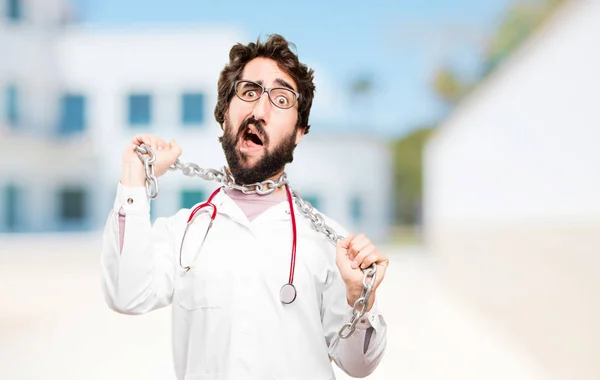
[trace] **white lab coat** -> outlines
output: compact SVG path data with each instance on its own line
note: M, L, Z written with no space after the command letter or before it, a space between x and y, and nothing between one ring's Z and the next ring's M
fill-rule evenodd
M288 282L291 254L292 233L288 202L284 201L268 209L251 222L229 196L221 190L212 202L218 207L218 214L191 271L187 272L179 266L179 248L190 210L184 208L171 218L158 218L152 226L149 215L149 202L143 187L133 188L119 185L115 202L105 227L101 262L103 291L108 305L117 312L128 314L140 314L172 304L174 365L178 379L187 380L323 380L334 379L331 360L351 376L364 377L373 371L382 357L386 344L386 324L376 305L361 320L355 333L348 339L339 339L338 330L350 320L351 308L347 303L344 285L335 263L335 248L324 235L312 229L308 220L295 211L297 226L297 254L294 281L298 296L292 304L282 305L279 294L281 286ZM182 260L184 266L189 265L203 238L209 221L209 212L200 212L190 227L184 242ZM328 218L327 223L342 234L347 232ZM119 231L119 211L125 219L124 231ZM123 246L119 242L119 233L124 233Z

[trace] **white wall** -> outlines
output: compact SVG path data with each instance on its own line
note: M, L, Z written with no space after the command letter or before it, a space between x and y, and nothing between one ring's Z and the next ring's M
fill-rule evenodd
M6 16L5 1L0 2L0 50L5 53L0 60L0 196L0 215L5 216L5 187L10 184L16 185L23 191L20 195L19 216L20 229L35 231L57 229L54 206L56 206L55 191L68 176L75 176L79 182L83 173L90 172L86 167L76 168L86 160L77 147L67 147L47 142L57 127L60 81L56 74L56 59L52 48L60 35L68 10L64 2L60 0L31 0L22 2L22 19L14 22L8 21ZM6 124L6 90L8 86L15 86L17 90L19 124L15 128ZM0 221L0 230L4 227L5 221L3 217ZM73 164L76 156L80 159Z
M339 222L352 233L364 233L374 240L383 240L388 236L390 223L393 215L391 165L390 152L385 142L365 136L350 136L320 135L311 131L296 148L294 161L289 167L288 173L291 184L301 195L315 194L321 197L321 211ZM351 199L357 195L362 201L363 219L358 223L354 223L351 214Z
M597 40L600 35L600 1L573 1L462 104L432 138L425 151L425 234L428 247L438 258L446 287L507 334L554 379L600 379L600 303L597 298L600 237L600 157L600 112L597 93L600 82L600 45Z
M18 132L41 136L48 135L56 127L57 109L56 99L59 83L56 74L56 62L52 47L61 32L68 9L63 0L31 0L22 2L23 19L17 22L9 22L6 18L4 13L5 1L0 2L0 46L5 53L0 60L0 100L3 107L5 103L5 89L9 84L17 87L21 109L21 125ZM0 117L0 136L6 132L5 117ZM27 112L33 108L37 112Z
M600 111L597 94L600 81L600 45L596 42L600 32L600 2L588 1L582 7L566 10L569 14L562 17L556 26L547 29L518 54L468 99L434 136L426 151L426 217L431 223L448 222L458 219L575 218L596 218L600 216L600 179L599 175L600 151L597 143L600 139Z

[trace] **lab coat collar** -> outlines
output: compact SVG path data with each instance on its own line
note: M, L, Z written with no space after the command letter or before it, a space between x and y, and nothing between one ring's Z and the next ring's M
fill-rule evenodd
M228 194L222 189L215 197L212 202L212 203L216 205L218 214L226 215L240 224L247 226L258 221L267 221L290 220L289 207L287 197L280 202L270 207L252 221L251 223L242 210Z

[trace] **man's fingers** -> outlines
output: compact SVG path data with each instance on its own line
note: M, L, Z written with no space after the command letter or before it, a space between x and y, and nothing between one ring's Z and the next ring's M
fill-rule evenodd
M370 244L371 244L370 240L363 234L361 234L355 237L351 242L349 248L348 255L351 260L354 260L358 253L365 248Z
M352 267L355 268L362 267L364 261L367 257L371 257L377 251L375 246L371 244L369 244L364 248L355 256L353 260Z
M344 267L349 266L347 255L347 248L354 236L351 234L343 239L337 242L336 247L336 263L341 270L343 266Z
M133 139L132 143L137 146L144 144L148 146L154 150L164 150L170 148L170 144L168 144L162 139L152 135L144 134L138 134ZM173 141L175 140L170 140Z
M374 252L366 256L362 261L360 265L361 269L364 269L369 267L374 263L376 263L383 260L385 258L384 257L380 252L375 250Z
M354 237L354 235L350 234L345 238L339 241L337 245L339 247L347 250L349 246L350 243Z
M143 134L137 134L134 138L132 142L136 145L140 146L140 145L144 144L150 146L151 146L152 141L150 140L152 139L151 135Z

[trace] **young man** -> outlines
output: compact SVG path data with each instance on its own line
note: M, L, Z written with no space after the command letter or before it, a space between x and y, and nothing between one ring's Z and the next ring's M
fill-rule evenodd
M103 289L108 305L118 313L139 314L172 304L174 362L178 379L190 380L285 379L322 380L334 378L331 360L351 376L364 377L374 370L382 358L386 344L386 324L375 304L376 290L385 275L388 260L364 235L352 236L332 220L325 218L326 224L345 237L334 247L324 233L312 229L311 222L292 205L291 195L284 185L266 195L248 194L226 186L212 195L208 206L196 213L189 224L190 210L185 209L168 218L160 218L151 226L144 168L134 149L144 143L156 153L155 174L159 178L183 152L175 141L166 142L156 136L138 135L124 151L122 175L113 209L106 224L102 253ZM314 93L313 72L300 62L283 37L274 34L264 43L238 44L230 50L230 62L220 74L215 115L224 132L220 140L227 160L229 173L238 184L254 190L256 183L280 180L286 164L292 162L294 149L309 130L308 118ZM352 317L352 307L362 292L363 270L377 264L376 278L366 311L350 337L342 340L337 333Z

